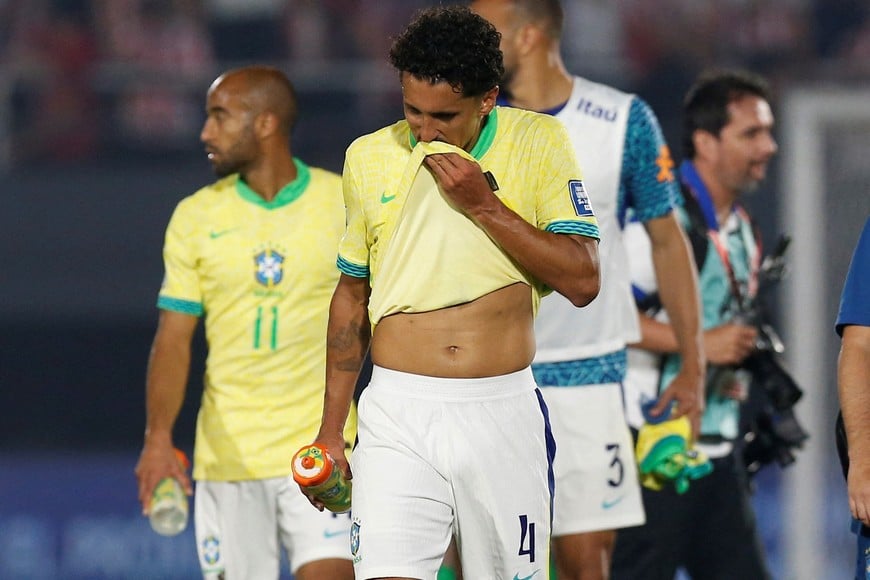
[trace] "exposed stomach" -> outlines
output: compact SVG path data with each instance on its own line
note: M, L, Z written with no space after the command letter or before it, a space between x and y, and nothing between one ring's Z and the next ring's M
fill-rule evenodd
M372 360L375 365L399 371L435 377L458 378L478 378L511 373L526 367L532 362L535 352L531 288L523 283L516 283L485 295L470 302L423 313L400 313L385 317L377 324L371 343Z

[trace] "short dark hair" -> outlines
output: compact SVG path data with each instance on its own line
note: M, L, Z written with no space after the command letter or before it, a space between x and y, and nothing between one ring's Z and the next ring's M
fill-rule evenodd
M702 130L717 136L729 120L728 105L748 95L770 101L770 91L768 83L760 76L749 71L737 69L717 69L702 73L686 94L683 104L683 152L686 159L692 159L696 154L692 135L697 130Z
M432 83L446 82L464 96L480 96L497 86L504 73L503 58L500 49L500 35L493 25L464 6L446 6L433 8L419 12L414 19L394 41L390 51L390 62L401 73L405 72Z
M298 102L294 86L285 73L275 67L266 65L251 65L225 71L220 78L237 77L241 80L247 103L255 114L268 111L276 115L279 120L280 129L285 135L290 136L298 116Z
M528 20L542 24L546 32L551 38L558 39L561 37L564 20L564 14L560 0L513 0L513 4L519 11L523 13Z

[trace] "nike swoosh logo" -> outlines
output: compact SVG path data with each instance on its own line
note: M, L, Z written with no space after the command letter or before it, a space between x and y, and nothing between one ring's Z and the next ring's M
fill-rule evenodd
M345 529L343 530L338 530L334 531L328 530L324 530L323 535L327 539L343 535L349 535L349 530Z
M613 507L622 501L626 497L623 495L613 500L607 501L609 500L604 500L601 505L603 509L607 510Z
M240 229L238 226L233 228L225 229L226 230L214 231L215 230L210 231L209 235L211 239L216 239L221 237L227 234L235 231Z
M541 570L536 570L536 571L531 574L532 575L521 577L523 578L519 577L518 573L514 575L514 576L513 580L530 580Z
M383 205L384 204L388 203L394 199L395 199L396 195L387 196L385 191L383 191L381 196L380 201Z

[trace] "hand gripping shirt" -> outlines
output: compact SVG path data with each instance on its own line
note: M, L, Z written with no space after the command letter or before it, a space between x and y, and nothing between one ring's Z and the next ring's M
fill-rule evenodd
M635 96L575 76L571 96L562 107L549 112L566 126L581 166L585 171L585 180L601 231L599 251L601 270L601 286L597 299L580 310L561 295L553 294L543 300L535 325L537 352L533 366L538 384L545 386L563 386L619 382L625 373L625 345L640 340L640 330L630 284L627 253L622 238L621 225L629 208L639 220L645 221L664 216L680 205L681 198L672 170L673 164L656 118L645 102Z
M476 160L484 172L490 172L497 185L496 195L508 207L537 228L555 233L576 234L598 238L597 221L586 197L580 171L563 126L546 116L520 110L496 108L489 116L475 146L469 154L443 143L414 143L407 122L402 121L356 140L348 149L343 176L348 226L339 248L338 266L346 275L369 278L372 290L368 313L373 326L387 314L430 311L470 301L520 280L532 286L535 303L547 290L522 271L475 223L448 203L422 161L428 154L451 151Z
M335 254L345 223L339 176L295 160L299 176L268 203L251 190L236 174L225 178L180 201L167 228L164 250L165 278L158 299L158 308L204 317L208 351L204 389L197 422L193 474L196 479L222 481L261 479L288 475L292 455L315 437L320 422L325 376L325 355L328 308L340 272L335 268ZM351 443L355 437L356 420L353 408L344 437Z

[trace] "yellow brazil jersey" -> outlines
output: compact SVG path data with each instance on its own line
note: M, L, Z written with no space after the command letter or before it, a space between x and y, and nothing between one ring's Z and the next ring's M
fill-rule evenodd
M343 177L343 189L349 222L339 249L338 267L347 275L369 278L373 289L368 311L373 325L382 317L397 312L421 312L468 301L519 280L531 284L535 303L546 289L533 280L504 267L490 267L497 261L493 254L479 251L487 240L485 234L465 238L475 241L463 250L456 242L461 229L480 228L467 218L443 214L448 203L432 203L425 200L425 178L429 178L421 159L426 155L452 149L447 144L415 144L407 123L403 121L356 140L347 151ZM509 208L535 227L555 233L576 234L598 238L598 226L583 185L580 169L564 126L552 117L512 108L496 108L490 114L470 155L485 172L490 172L497 197ZM390 265L398 255L403 269L415 271L410 275L403 275ZM443 282L452 275L454 282ZM494 279L503 276L502 284ZM425 292L436 287L438 292Z
M229 176L180 201L167 228L164 250L165 277L158 299L158 308L204 317L208 350L204 392L198 416L194 460L195 479L225 481L269 478L288 475L293 454L315 437L321 418L325 377L326 330L329 304L339 275L334 259L345 222L340 176L295 161L299 176L268 203L255 193L236 175ZM352 443L356 430L356 416L352 408L345 436Z

